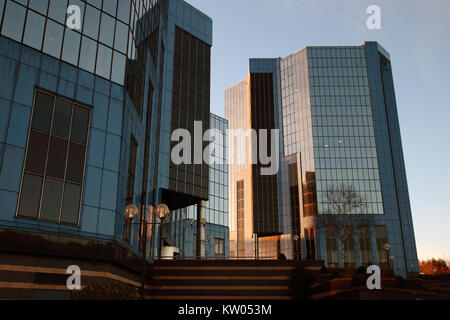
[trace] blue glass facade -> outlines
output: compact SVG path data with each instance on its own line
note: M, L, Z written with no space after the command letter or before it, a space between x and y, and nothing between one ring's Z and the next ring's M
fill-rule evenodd
M176 199L180 191L169 187L170 137L175 125L171 120L174 92L174 70L176 66L176 30L180 29L198 42L204 53L200 59L204 64L201 77L204 91L208 93L202 106L208 113L197 119L206 123L205 130L209 128L209 52L212 44L212 20L182 0L53 1L23 1L1 0L0 5L0 67L3 77L0 95L0 200L3 204L0 214L0 232L28 232L39 235L52 234L67 237L114 243L138 255L143 237L142 230L144 222L159 222L149 214L148 206ZM18 212L18 203L28 190L23 181L26 156L35 145L29 137L32 115L41 106L34 100L37 90L48 92L55 99L85 106L90 113L85 161L77 222L72 224L45 221L38 218L24 218ZM195 186L182 201L181 205L191 205L208 196L208 187L195 180L190 186ZM81 10L81 30L71 30L65 26L67 5L77 5ZM156 255L158 228L152 223L147 238L148 257ZM133 202L139 209L140 214L128 227L124 214L125 205ZM181 203L168 203L172 210L179 209ZM33 185L33 192L41 192L40 186ZM130 236L125 238L125 231L129 226ZM70 165L62 166L68 170Z
M395 97L390 58L388 53L376 42L366 42L361 46L329 47L306 47L282 59L250 59L250 80L255 73L271 73L273 78L273 112L251 115L253 129L253 117L276 118L271 128L280 130L280 169L277 180L279 226L266 219L266 223L272 223L272 227L280 229L278 236L266 237L260 234L258 247L260 256L277 256L284 252L289 259L323 259L328 266L365 266L369 264L391 265L396 273L405 276L409 273L418 273L418 265ZM362 217L359 223L353 222L348 225L350 236L342 242L321 227L321 219L332 211L333 204L328 198L330 188L354 189L361 199ZM241 101L233 98L240 86L234 86L226 91L227 116L230 127L235 128L238 122L243 130L246 126L233 117L235 108L242 108ZM230 212L234 226L230 225L233 249L239 236L239 215L234 210L234 197L230 195ZM243 220L260 215L257 206L245 207ZM252 232L258 232L258 227L253 227L252 231L246 231L247 253L254 249ZM247 83L246 99L252 103L260 92ZM272 184L261 180L255 188L272 189ZM242 168L235 172L230 170L230 176L242 180ZM388 253L383 247L387 243L391 246ZM244 255L237 244L237 255Z
M384 219L380 223L386 224L388 235L392 238L388 240L393 244L392 253L395 257L394 264L397 269L413 272L419 272L417 253L409 197L398 116L391 66L390 57L385 49L375 42L365 42L364 46L366 59L371 97L378 158L380 169L380 179L384 206L386 213Z

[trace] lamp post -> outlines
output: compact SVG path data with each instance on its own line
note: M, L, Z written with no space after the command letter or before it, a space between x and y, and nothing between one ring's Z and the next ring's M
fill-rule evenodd
M299 237L296 233L294 236L293 234L292 240L293 238L295 248L294 249L294 254L295 260L298 260L299 255L298 248L298 243Z
M160 226L161 224L161 226L159 234L159 259L161 259L162 255L162 226L164 219L168 217L170 213L170 211L167 205L163 204L159 204L156 208L155 211L156 215L161 221Z
M142 246L143 258L143 266L141 284L141 298L145 300L145 288L146 266L147 236L147 225L151 225L160 224L162 227L162 222L170 213L170 211L166 204L161 203L156 207L155 212L157 217L160 218L161 222L147 222L144 216L142 220L143 230L143 242ZM141 224L139 223L132 223L131 221L139 215L139 210L136 205L131 203L126 206L124 211L125 219L129 220L131 225ZM160 230L160 251L159 258L161 258L161 236L162 230ZM153 206L149 206L150 213L151 217L153 214Z
M387 263L389 268L391 267L390 264L390 262L389 251L391 247L389 243L385 243L383 247L386 252L386 263Z

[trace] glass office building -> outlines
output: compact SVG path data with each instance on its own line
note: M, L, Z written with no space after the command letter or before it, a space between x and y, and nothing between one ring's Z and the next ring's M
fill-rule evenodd
M228 166L227 162L228 148L227 135L228 121L223 118L211 113L210 122L210 128L221 134L211 139L213 147L211 154L209 170L209 199L206 203L205 218L205 228L204 251L203 256L208 259L225 259L229 257L229 230L228 225L229 221L228 206ZM197 227L197 205L192 206L177 210L173 213L172 220L167 222L172 225L166 230L172 233L163 232L163 237L166 241L179 249L179 257L182 259L190 259L197 256L196 251Z
M203 209L209 196L209 168L208 164L175 166L170 161L171 133L178 128L185 128L193 133L193 121L202 121L204 130L209 129L210 113L210 52L212 44L212 20L183 0L0 0L0 69L3 77L0 92L0 201L3 205L0 211L0 233L2 254L20 252L32 255L45 254L70 260L76 259L82 270L93 268L84 258L127 263L133 256L141 256L146 238L146 257L150 259L158 254L159 221L148 208L164 202L173 211L197 204ZM138 206L139 215L131 221L125 218L124 209L129 203ZM144 235L144 226L149 224L148 233Z
M321 259L330 267L342 265L364 266L370 264L386 265L388 259L397 274L405 275L410 272L418 272L418 263L401 142L389 54L377 42L366 42L361 46L335 47L307 47L296 52L283 59L250 59L250 72L246 79L262 72L272 75L272 88L279 96L273 95L274 109L270 117L279 118L271 128L280 130L280 142L281 162L276 189L278 193L278 221L274 225L275 230L279 225L279 236L268 238L260 235L259 251L271 252L272 257L283 253L290 258ZM341 243L333 236L319 227L321 215L331 212L328 195L330 188L343 188L354 189L363 202L364 225L349 225L351 237L344 242L345 258L341 257ZM240 215L239 207L230 193L230 230L240 227L236 220L242 215L255 224L255 216L261 215L261 210L248 205ZM232 87L226 91L226 108L231 111L238 107L237 101L232 99L236 87ZM258 187L250 180L247 188L275 189L272 183L258 182ZM254 95L259 93L249 86L246 92L252 104ZM249 234L258 231L254 229L246 234L248 244L255 240ZM230 127L234 126L233 111L228 118ZM388 253L383 248L387 242L391 245ZM255 64L264 64L266 68L255 68ZM254 117L265 117L265 113L257 113ZM239 174L250 171L244 168ZM232 185L235 181L230 180L230 191ZM258 111L252 107L251 112Z

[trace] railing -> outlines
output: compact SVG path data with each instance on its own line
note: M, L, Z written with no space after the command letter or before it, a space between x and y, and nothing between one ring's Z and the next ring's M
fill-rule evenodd
M216 261L225 260L277 260L288 260L286 259L277 259L276 257L272 256L261 257L261 256L255 258L255 256L225 257L217 257L205 256L200 258L195 256L162 256L162 257L158 259L158 258L154 260L218 260Z

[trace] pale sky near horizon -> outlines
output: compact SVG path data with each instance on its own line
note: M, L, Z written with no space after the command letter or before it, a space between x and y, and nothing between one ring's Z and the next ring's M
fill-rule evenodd
M224 117L224 89L244 79L248 69L248 59L252 57L284 57L305 46L324 45L360 45L362 41L377 41L390 53L392 65L412 211L419 259L440 258L450 259L450 189L447 184L450 179L450 142L450 1L446 0L340 0L311 0L307 1L293 0L186 0L213 19L213 34L211 92L211 111ZM365 12L369 5L378 5L381 10L381 30L369 30L365 24L369 15Z

